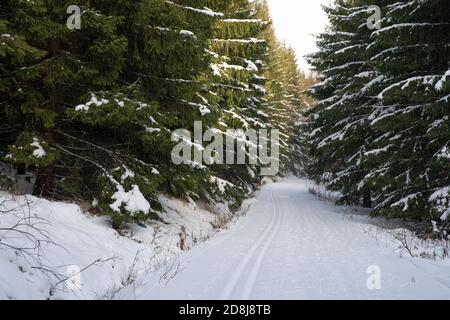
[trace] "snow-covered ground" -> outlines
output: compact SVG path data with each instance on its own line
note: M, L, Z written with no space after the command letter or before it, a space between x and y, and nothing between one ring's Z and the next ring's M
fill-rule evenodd
M203 208L199 205L161 196L159 199L163 206L165 212L161 214L162 221L149 224L144 227L132 224L120 234L112 229L106 219L82 213L80 207L72 204L53 202L31 196L17 197L0 192L0 299L107 299L114 298L116 293L126 287L138 286L143 274L150 275L162 280L170 278L179 269L176 259L182 252L207 239L217 232L217 227L222 225L234 217L223 206Z
M53 243L40 242L40 251L29 249L23 254L4 245L0 247L0 298L38 298L179 299L405 299L431 298L450 299L450 260L440 258L447 249L443 243L426 246L404 229L385 229L374 226L368 218L349 209L344 210L310 193L310 184L305 180L289 179L281 182L266 184L247 205L251 205L247 214L227 229L216 233L212 226L222 221L212 210L198 207L194 204L166 198L162 201L167 212L164 219L168 224L156 223L145 228L131 225L127 234L120 235L108 227L104 220L82 214L77 206L51 202L31 197L13 199L5 194L0 194L0 202L3 208L15 208L15 218L11 213L0 216L0 241L9 245L25 248L36 242L36 237L26 238L31 234L42 240L49 238ZM17 220L27 223L17 227L26 233L1 231L6 226L10 226ZM401 245L404 241L414 257ZM193 248L187 252L182 252L180 247ZM33 212L29 218L28 204ZM71 281L62 281L69 275ZM39 234L39 229L49 233Z
M266 185L258 194L246 217L228 231L222 232L210 241L193 249L181 259L183 270L168 283L156 284L152 281L136 290L133 295L140 299L409 299L429 298L450 299L450 260L434 260L409 257L398 251L399 243L389 237L390 233L354 218L329 202L321 201L309 192L308 181L292 180ZM130 297L130 290L122 293L124 298Z

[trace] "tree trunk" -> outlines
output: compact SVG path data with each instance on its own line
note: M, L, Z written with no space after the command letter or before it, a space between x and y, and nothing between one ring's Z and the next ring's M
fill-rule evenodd
M368 208L372 208L371 191L369 190L365 190L363 196L363 207Z
M51 163L51 164L45 167L39 167L37 171L37 177L35 191L36 196L50 197L51 198L54 192L54 175L55 163ZM50 130L46 135L46 142L50 145L52 145L54 141L53 133Z
M35 189L35 194L39 196L42 196L47 197L52 195L53 193L54 181L54 166L53 164L51 165L46 167L42 167L38 169L36 186Z

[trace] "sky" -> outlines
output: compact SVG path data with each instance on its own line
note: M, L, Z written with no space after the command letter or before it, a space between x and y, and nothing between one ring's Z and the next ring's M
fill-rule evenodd
M317 51L313 35L324 31L327 23L326 17L321 8L321 4L329 4L330 0L268 0L275 28L279 39L284 40L292 47L296 50L300 68L307 71L310 67L304 57L304 55Z

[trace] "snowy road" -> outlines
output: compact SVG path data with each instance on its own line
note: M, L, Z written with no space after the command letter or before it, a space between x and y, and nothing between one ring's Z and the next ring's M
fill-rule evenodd
M265 186L258 194L247 215L228 231L221 232L210 241L189 252L182 258L183 270L167 284L145 285L135 290L136 297L140 299L388 299L429 298L450 299L450 270L432 261L402 258L389 247L376 241L374 237L366 232L367 225L353 221L343 216L340 209L309 194L306 182L299 180L292 180ZM370 266L378 266L381 271L381 290L369 290L367 284L368 277L367 270Z

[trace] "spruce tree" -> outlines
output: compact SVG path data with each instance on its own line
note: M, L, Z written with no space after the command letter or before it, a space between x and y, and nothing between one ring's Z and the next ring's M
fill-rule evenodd
M216 168L217 175L238 187L245 194L253 190L259 183L261 178L259 175L260 165L250 163L249 144L247 138L239 134L230 136L229 131L266 128L267 120L263 111L262 100L266 92L264 88L265 81L262 76L267 52L267 43L260 35L266 27L267 22L258 18L259 2L251 3L244 0L228 1L229 7L224 11L224 15L217 25L208 51L213 58L213 62L211 65L213 76L212 90L218 98L219 119L217 128L224 133L224 139L232 138L237 149L238 142L245 144L245 150L247 157L245 164L230 166L226 165ZM234 159L235 164L237 160L236 153Z
M21 165L38 166L38 193L49 194L54 188L55 165L60 157L60 152L54 147L60 140L56 135L59 130L66 130L65 113L69 106L76 104L88 91L100 87L109 87L117 79L122 66L126 49L126 39L116 34L115 29L121 19L102 15L88 8L84 12L84 34L72 31L66 25L68 1L7 1L2 7L2 16L6 16L6 22L2 25L9 30L12 40L11 45L17 46L16 53L10 50L9 54L2 55L2 62L8 72L1 89L6 96L4 109L11 126L15 121L17 130L16 142L9 147L8 160Z
M296 68L294 53L274 40L273 30L266 32L270 23L265 2L241 0L182 0L176 1L154 0L109 0L79 1L81 24L80 29L67 26L69 1L30 1L8 0L0 9L0 133L0 155L2 159L21 168L36 171L38 178L35 194L65 200L74 200L90 203L92 212L110 215L114 226L118 227L124 222L157 218L158 194L162 192L190 200L213 202L225 201L234 207L261 182L260 163L247 161L242 165L202 164L194 161L177 166L172 163L171 152L176 143L172 138L172 132L178 128L193 132L194 123L201 121L204 129L218 129L225 138L230 135L228 129L280 128L286 131L285 145L291 136L295 117L287 117L300 103L298 89L301 77ZM286 66L280 77L276 95L268 96L271 80L264 77L275 77L275 62ZM248 140L232 134L235 144L244 142L247 155L252 147ZM274 96L283 98L283 103L274 102Z
M371 143L371 149L378 151L367 155L367 161L371 170L369 181L379 189L376 210L382 214L392 217L411 217L428 220L433 219L437 222L446 224L449 213L450 196L448 192L449 180L449 161L448 146L450 141L449 118L449 101L450 87L448 79L450 75L450 10L446 1L429 0L425 1L399 1L388 6L385 20L390 23L383 28L373 33L373 47L377 52L371 59L374 68L380 70L387 80L384 87L380 89L378 96L379 101L374 112L370 117L371 127L380 132L380 139Z
M335 6L323 8L328 14L331 26L329 32L320 35L318 39L319 52L310 56L310 61L320 75L322 82L314 86L311 95L319 101L308 113L311 118L308 129L310 139L311 155L318 161L313 161L308 171L319 182L327 183L330 188L344 192L343 202L362 204L366 206L371 206L371 187L361 182L367 174L362 160L367 149L367 144L376 134L368 125L368 118L371 113L375 98L375 85L384 79L369 63L371 38L372 30L368 27L367 22L371 14L369 6L373 4L362 1L338 1ZM379 6L384 1L378 1Z
M322 82L313 88L312 93L318 102L308 113L310 120L307 131L311 139L310 150L314 160L309 168L310 175L320 182L326 182L330 188L341 191L344 195L343 202L362 204L376 208L373 214L381 214L388 217L406 217L430 221L434 219L434 227L442 223L444 230L448 225L449 204L448 157L449 131L448 112L449 36L450 16L448 7L440 0L414 1L356 1L337 1L335 5L325 8L330 20L330 31L319 36L319 52L311 57L311 62L322 77ZM366 27L366 18L374 4L381 8L382 18L376 31Z

